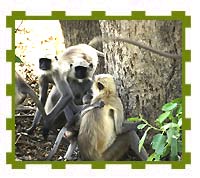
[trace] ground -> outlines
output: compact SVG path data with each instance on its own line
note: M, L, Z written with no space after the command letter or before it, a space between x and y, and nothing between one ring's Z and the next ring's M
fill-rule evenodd
M44 139L42 135L42 125L40 124L32 135L28 135L25 130L30 127L32 122L35 109L28 109L28 110L21 111L23 110L17 111L16 112L15 120L16 126L16 139L15 143L16 153L16 160L45 160L55 141L58 132L55 132L51 131L49 135L47 140L44 140ZM61 160L62 158L65 154L69 144L68 140L64 139L63 139L61 144L57 152L53 157L52 160ZM138 160L130 150L129 153L123 157L123 160ZM72 156L72 161L80 160L80 157L78 147L77 147Z
M17 114L16 114L15 118L16 122L16 139L15 143L16 149L16 159L19 160L44 160L47 156L52 147L53 144L56 138L57 134L56 132L51 131L47 140L44 140L42 133L41 125L38 126L35 131L31 136L26 133L26 129L31 126L31 125L33 118L33 110L29 110L27 111L20 111L21 115ZM53 158L51 159L53 160L57 160L61 157L63 157L67 149L69 142L65 139L64 138L57 152ZM77 160L79 156L78 155L78 151L77 148L73 155L73 160Z

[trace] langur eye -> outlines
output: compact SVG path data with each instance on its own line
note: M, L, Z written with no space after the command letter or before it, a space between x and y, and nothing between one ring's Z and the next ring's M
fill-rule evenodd
M70 64L70 68L72 68L73 64Z
M99 90L103 90L104 89L104 85L99 82L98 81L97 86Z
M93 64L91 62L89 65L90 68L93 68Z

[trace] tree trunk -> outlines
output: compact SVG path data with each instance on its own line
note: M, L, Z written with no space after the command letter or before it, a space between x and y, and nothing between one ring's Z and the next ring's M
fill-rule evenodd
M120 97L122 100L124 105L126 117L137 116L141 114L152 123L160 113L161 106L165 103L171 100L181 96L181 59L176 59L166 58L129 44L121 42L111 42L102 44L104 48L104 53L106 53L107 58L105 62L107 72L113 75L117 84ZM144 20L134 20L130 21L126 20L116 21L100 21L100 24L102 32L105 36L118 36L130 39L133 39L157 49L174 54L181 54L181 32L181 21L166 21Z
M88 44L94 37L98 36L102 36L101 34L100 25L98 20L60 20L61 27L65 41L65 46L67 47L72 45L76 45L82 43ZM99 73L104 73L105 69L104 68L105 64L104 63L104 58L100 57L99 64L97 68L96 74ZM100 51L102 51L102 43L101 43L97 46L96 50L97 49Z

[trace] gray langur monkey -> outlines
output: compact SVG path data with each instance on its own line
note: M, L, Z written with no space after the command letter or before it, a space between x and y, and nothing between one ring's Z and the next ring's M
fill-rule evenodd
M48 135L48 131L54 124L57 118L67 120L69 126L70 128L70 122L72 122L73 115L81 109L76 105L82 104L82 98L90 88L92 84L92 78L97 66L99 52L92 47L85 44L80 44L74 46L68 47L62 56L57 60L52 60L45 58L40 59L39 63L42 73L39 77L40 93L40 99L43 105L45 105L45 109L48 114L46 119L44 121L44 125L43 136ZM27 132L32 133L36 126L41 120L41 114L37 111L31 127ZM51 91L47 97L48 83L53 83L54 85Z
M92 46L100 42L103 42L116 41L128 43L136 46L150 51L157 54L168 58L181 59L182 59L182 55L179 55L167 53L157 49L151 47L141 43L135 40L129 39L127 39L123 37L94 37L89 43L90 46Z
M44 117L46 117L46 113L42 104L39 100L37 96L33 90L22 78L16 71L15 73L15 104L16 106L23 103L25 99L26 99L28 95L32 98L42 115Z
M141 160L146 160L148 156L146 151L143 147L140 153L138 150L139 142L139 138L135 130L123 131L124 113L123 106L120 99L117 94L115 83L112 76L108 74L100 74L95 77L92 87L93 97L90 104L93 104L100 101L104 103L104 107L100 108L93 109L86 112L84 116L81 117L81 121L80 126L78 137L78 146L80 151L81 159L84 160L118 160L126 153L129 146L136 154Z

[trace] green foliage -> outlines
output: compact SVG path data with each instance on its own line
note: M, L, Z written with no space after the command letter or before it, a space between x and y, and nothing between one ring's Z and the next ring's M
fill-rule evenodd
M137 118L129 118L128 120L133 122L138 121L143 122L136 127L140 130L145 129L146 129L139 143L139 152L143 146L149 130L153 130L157 132L156 133L153 137L152 141L151 142L151 146L154 151L148 158L148 161L159 161L164 159L168 159L172 161L177 161L179 158L179 156L182 152L182 102L181 97L170 102L163 105L162 108L162 112L159 116L155 121L156 127L155 127L150 124L144 119L141 116Z

